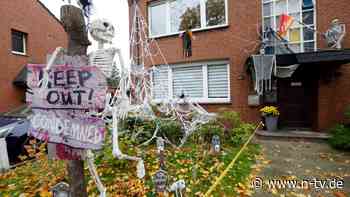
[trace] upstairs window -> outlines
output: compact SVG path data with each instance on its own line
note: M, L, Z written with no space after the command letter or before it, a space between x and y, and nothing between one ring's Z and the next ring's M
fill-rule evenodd
M262 0L263 4L263 30L266 30L267 28L271 28L277 32L279 28L280 20L282 14L286 14L294 18L294 22L284 39L288 41L288 46L296 53L303 52L316 51L316 34L314 30L316 30L315 0ZM275 46L268 46L268 51L274 51ZM275 53L279 53L277 50Z
M227 25L227 0L165 0L153 3L149 6L149 14L150 34L152 37L172 34L175 34L187 29L191 29L196 30L208 28L213 28L222 26Z
M14 30L13 29L11 33L12 39L12 53L24 55L26 54L27 50L26 51L27 34L19 31Z

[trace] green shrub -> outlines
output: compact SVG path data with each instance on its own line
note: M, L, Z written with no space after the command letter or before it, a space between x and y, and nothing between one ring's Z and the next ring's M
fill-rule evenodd
M239 146L245 143L248 139L252 133L254 131L255 127L253 124L243 123L237 127L232 129L230 139L234 146Z
M218 119L217 117L218 122L219 122L224 126L226 130L228 130L232 129L236 127L239 127L242 122L240 116L238 112L230 111L226 111L218 114Z
M159 136L167 137L172 143L176 143L180 141L180 140L183 136L182 128L180 122L172 120L160 119L157 120L160 128L159 129Z
M337 125L331 129L332 134L333 134L329 141L330 145L335 148L337 149L346 150L350 150L350 128L345 126L346 125L339 124Z
M346 118L350 120L350 104L346 109L344 114Z
M213 120L201 126L197 134L200 139L201 142L207 143L211 143L212 137L215 135L219 135L222 142L225 138L224 137L224 129L217 120Z

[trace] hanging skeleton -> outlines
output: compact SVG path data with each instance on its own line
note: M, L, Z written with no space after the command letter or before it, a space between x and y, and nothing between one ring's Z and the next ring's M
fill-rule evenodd
M341 49L343 40L346 34L346 31L345 24L339 23L341 22L337 19L334 19L332 22L330 27L324 35L326 39L328 46L332 48Z
M191 30L187 30L180 35L182 37L183 47L183 53L184 57L191 57L192 55L192 46L193 34Z
M276 75L276 62L275 55L253 55L252 58L253 58L255 74L255 91L260 95L267 91L271 91L272 89L272 76L273 70Z

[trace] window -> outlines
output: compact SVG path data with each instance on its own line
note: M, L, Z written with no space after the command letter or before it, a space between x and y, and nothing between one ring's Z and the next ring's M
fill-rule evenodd
M276 31L278 31L280 20L280 16L283 14L288 14L294 18L294 22L288 33L285 38L288 42L288 47L297 53L300 52L316 51L316 33L312 30L316 29L315 14L315 5L314 0L263 0L263 29L266 30L266 28L271 28ZM269 50L268 51L279 53L283 53L283 51L270 49L275 46L268 46Z
M227 25L227 0L164 0L159 2L151 4L149 8L150 35L154 37L164 35L175 34L187 29L191 29L195 30L209 28L213 28L221 26Z
M12 30L12 52L16 54L20 54L25 55L26 53L26 46L27 34L19 31Z
M230 102L230 93L229 70L229 65L224 62L210 62L206 63L188 64L183 65L163 66L157 66L157 69L153 73L152 77L153 83L153 99L158 100L169 98L178 98L183 95L192 100L197 102L212 103L219 103Z

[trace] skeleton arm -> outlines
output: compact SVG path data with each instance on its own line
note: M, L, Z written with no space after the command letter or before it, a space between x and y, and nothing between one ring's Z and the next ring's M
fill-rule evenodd
M63 47L57 47L53 53L52 54L46 66L43 71L43 77L39 82L39 86L42 85L40 86L44 89L47 87L49 80L48 72L52 67L58 58L59 54L64 53L64 51L65 51Z
M106 197L106 189L102 183L96 169L96 167L94 163L94 155L91 150L87 150L87 154L86 152L87 158L86 157L88 165L88 166L90 173L94 180L100 193L100 197Z

